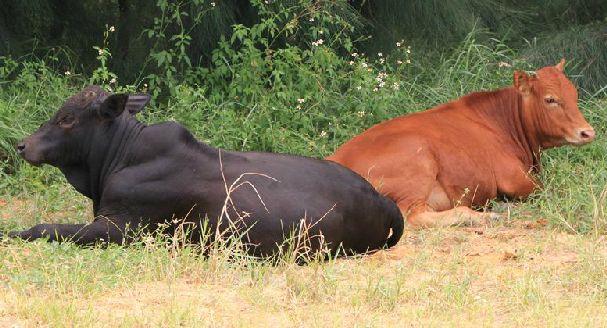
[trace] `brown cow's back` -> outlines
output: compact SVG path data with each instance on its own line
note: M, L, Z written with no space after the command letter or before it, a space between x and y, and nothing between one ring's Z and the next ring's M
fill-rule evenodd
M377 125L343 145L330 159L350 168L372 182L377 189L397 201L403 211L407 211L418 201L432 193L433 189L441 196L441 191L447 195L434 199L429 205L435 210L445 210L454 206L453 200L458 200L463 205L484 205L486 201L496 196L498 191L494 171L500 167L510 165L507 159L518 152L513 145L504 146L505 137L496 130L488 127L491 123L474 118L468 108L458 101L431 110L397 118ZM475 190L465 190L472 185L476 186ZM500 159L496 164L494 159Z

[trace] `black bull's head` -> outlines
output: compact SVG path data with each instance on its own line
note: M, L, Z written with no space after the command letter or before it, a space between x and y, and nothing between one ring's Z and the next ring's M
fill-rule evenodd
M106 126L120 115L133 115L139 112L150 101L150 96L145 94L111 94L106 92L99 86L89 86L66 101L50 120L42 124L38 130L17 145L17 151L26 161L34 165L48 164L56 166L67 166L79 156L86 155L73 150L79 150L86 152L84 145L95 131Z

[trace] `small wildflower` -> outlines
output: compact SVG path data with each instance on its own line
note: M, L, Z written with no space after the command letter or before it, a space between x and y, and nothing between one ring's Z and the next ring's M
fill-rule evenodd
M367 69L368 72L372 72L372 69L370 68Z
M510 63L504 62L503 61L498 63L498 67L510 67L513 65L508 64Z
M383 64L385 60L382 58L380 58L380 63Z
M104 49L103 48L99 48L98 51L98 53L100 56L104 54Z
M305 102L305 98L299 98L297 99L298 103L300 103L301 104Z
M375 92L377 92L379 90L376 86L373 90Z
M358 55L359 54L355 52L350 55L353 57L357 57Z
M349 64L349 65L353 65L354 63L354 61L350 61Z
M319 34L323 35L321 34L323 34L323 30L319 30Z
M365 116L365 111L358 111L357 113L358 117L359 117L363 118L361 117Z
M364 68L367 68L368 66L368 64L364 62L360 65Z
M403 62L400 60L395 61L397 62L397 64L401 65Z
M64 74L67 76L71 75L71 72L68 70L67 72L66 70Z
M407 64L410 64L411 62L410 58L409 60L408 58L406 61Z
M396 46L399 47L401 47L401 42L396 42Z
M114 77L110 80L110 84L115 84L117 81L115 77Z
M315 21L314 17L311 17L309 20L309 22L314 22Z
M264 3L266 4L270 4L270 1L269 0L265 0Z
M399 90L400 88L400 86L398 82L394 82L393 87L394 90Z
M214 2L212 2L210 3L212 7L215 7L216 5L216 3Z
M110 32L115 32L115 27L114 26L110 26L109 29Z
M362 85L361 87L360 85L356 87L357 90L361 90L362 89Z
M379 52L378 55L380 57L384 56L383 55L383 53Z
M412 52L410 51L412 50L408 49L405 51L409 54Z
M378 88L381 88L385 86L385 81L380 81L378 86L380 87Z
M297 110L301 110L301 105L297 105L296 108Z
M327 132L323 130L322 132L321 130L320 137L326 137L327 136Z
M313 46L318 46L323 44L324 42L324 40L322 39L318 39L320 40L314 41L312 43Z

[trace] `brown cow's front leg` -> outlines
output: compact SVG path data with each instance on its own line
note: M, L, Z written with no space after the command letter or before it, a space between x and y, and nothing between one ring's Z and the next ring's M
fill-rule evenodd
M449 210L437 212L425 205L413 209L406 217L407 222L410 227L416 229L438 227L461 226L484 226L488 225L494 220L500 218L500 215L492 212L478 212L464 206L459 206Z
M7 235L12 238L19 238L30 241L42 238L48 238L48 241L72 241L79 245L91 245L99 242L110 243L123 243L125 234L126 224L126 220L113 220L102 217L89 224L39 224L27 230L11 232Z

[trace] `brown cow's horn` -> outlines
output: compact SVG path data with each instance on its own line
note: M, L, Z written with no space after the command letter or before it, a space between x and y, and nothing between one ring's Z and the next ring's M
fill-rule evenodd
M555 65L555 67L558 71L563 72L564 72L564 67L566 62L564 58L559 62L559 63Z

